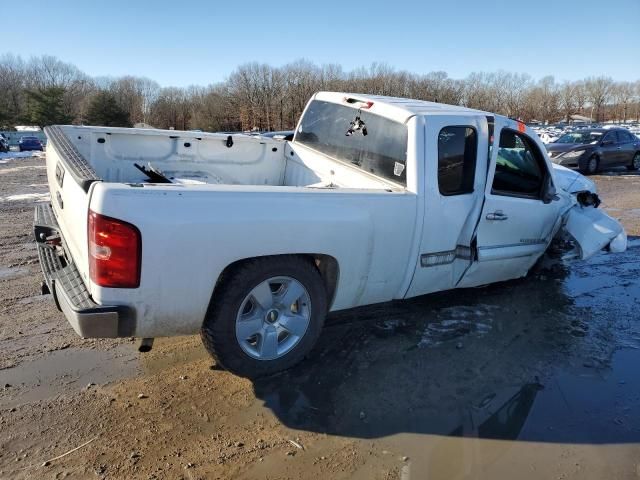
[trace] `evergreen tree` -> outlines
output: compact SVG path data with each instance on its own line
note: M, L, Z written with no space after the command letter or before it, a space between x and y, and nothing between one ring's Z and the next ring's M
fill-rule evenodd
M64 105L64 101L65 89L58 87L48 87L43 89L27 91L27 114L26 119L33 124L42 127L54 124L67 124L74 120L72 116L65 112Z
M100 126L131 127L129 113L121 108L118 104L114 95L107 91L99 91L92 99L88 108L86 119L87 123L91 125Z

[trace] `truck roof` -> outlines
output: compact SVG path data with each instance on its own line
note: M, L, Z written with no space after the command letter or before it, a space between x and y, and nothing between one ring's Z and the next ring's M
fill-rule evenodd
M494 115L490 113L470 108L439 103L405 98L342 92L319 92L315 94L314 99L341 104L351 104L355 107L372 103L370 107L363 107L372 112L380 114L387 117L403 123L412 117L418 115L422 116L431 115L466 115L481 116Z

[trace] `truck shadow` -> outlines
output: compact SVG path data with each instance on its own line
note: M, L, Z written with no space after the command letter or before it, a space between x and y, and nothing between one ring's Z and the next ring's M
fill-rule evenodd
M640 285L640 268L634 248L623 254L598 256L588 262L539 268L525 279L474 289L454 291L331 314L317 348L305 362L288 372L254 382L255 395L289 428L360 438L377 438L402 432L512 440L575 443L623 443L640 441L640 426L634 419L640 418L640 379L634 372L640 358L640 323L635 308Z

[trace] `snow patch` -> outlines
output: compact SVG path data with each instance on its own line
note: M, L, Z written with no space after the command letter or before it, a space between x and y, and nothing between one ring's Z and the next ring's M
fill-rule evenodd
M16 172L21 170L30 169L46 169L46 165L36 165L32 166L24 166L14 167L3 169L0 170L0 175L10 173Z
M0 201L27 201L31 200L32 201L39 202L50 201L50 193L28 193L26 194L21 194L11 195L4 198L0 197Z
M0 152L0 160L13 159L18 158L41 157L45 156L44 152L36 151L27 151L23 152L15 151L11 151L7 152ZM5 163L7 162L2 162Z

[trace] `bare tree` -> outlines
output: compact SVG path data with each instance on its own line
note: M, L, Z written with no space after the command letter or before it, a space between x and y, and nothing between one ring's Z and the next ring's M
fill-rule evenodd
M475 72L462 79L452 79L442 70L421 75L397 70L382 62L346 72L337 64L318 66L306 60L298 60L280 67L257 63L244 64L235 69L226 81L206 87L162 88L153 80L132 76L90 78L73 65L50 56L33 57L27 63L15 55L0 56L0 124L8 126L27 120L27 93L52 88L63 91L63 114L77 123L85 123L88 102L99 91L108 91L114 96L119 107L126 110L133 123L142 122L165 128L197 128L205 130L269 130L294 128L310 97L317 91L324 90L407 97L464 106L499 113L526 121L534 119L549 123L561 119L569 120L573 113L590 114L600 121L610 118L625 121L632 117L640 120L640 81L615 83L608 77L589 78L584 81L556 83L553 77L545 77L535 82L528 75L501 71L492 73Z
M577 113L584 116L584 110L587 100L587 94L585 85L584 81L578 81L574 83L574 94L577 112Z
M0 124L6 128L10 125L15 125L20 119L24 112L25 106L24 89L25 91L25 65L21 58L10 54L7 54L0 57Z
M524 119L525 107L526 93L531 87L531 79L528 74L501 73L502 79L499 85L505 90L501 96L504 103L501 107L505 114L511 118Z
M576 84L572 82L565 81L560 87L559 93L560 101L560 105L565 121L568 122L571 120L571 115L575 113L577 108L576 101Z
M590 77L585 80L585 87L588 101L590 102L591 108L591 116L593 119L593 112L595 109L595 117L596 121L602 121L604 118L602 114L603 107L610 98L613 81L610 77L600 76L602 77Z
M613 85L611 89L611 95L614 101L614 119L626 122L628 117L629 109L634 97L634 85L630 82L618 82Z

